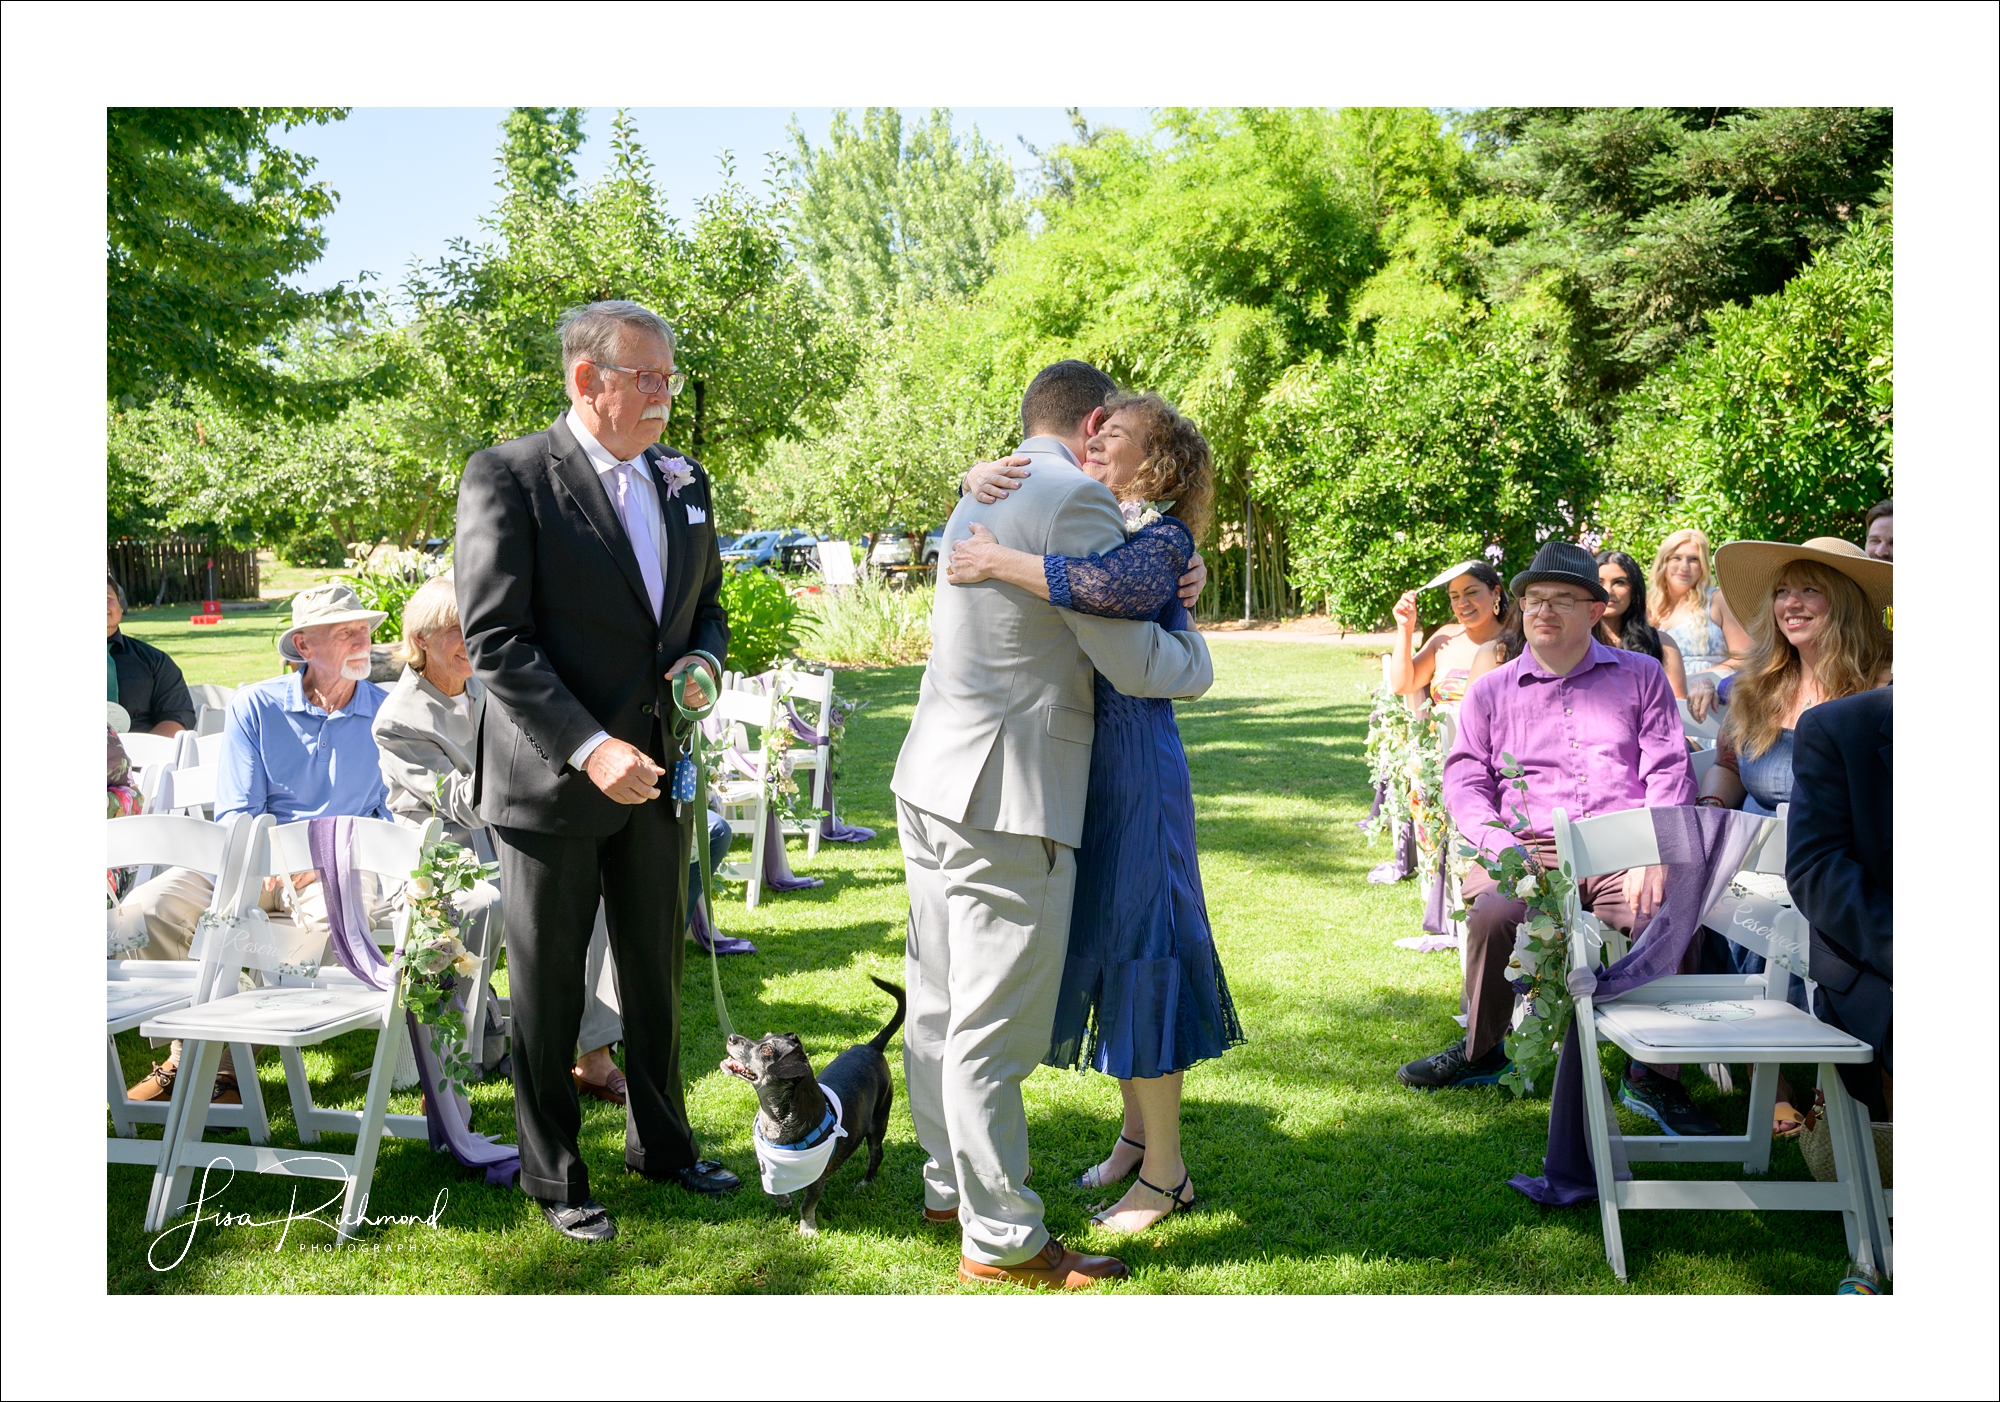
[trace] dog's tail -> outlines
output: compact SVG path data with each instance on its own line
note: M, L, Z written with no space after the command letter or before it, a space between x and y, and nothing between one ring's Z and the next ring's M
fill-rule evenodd
M879 1052L885 1052L889 1042L904 1022L906 1014L906 994L902 987L871 975L871 982L894 998L896 1002L896 1010L890 1021L876 1035L869 1044Z

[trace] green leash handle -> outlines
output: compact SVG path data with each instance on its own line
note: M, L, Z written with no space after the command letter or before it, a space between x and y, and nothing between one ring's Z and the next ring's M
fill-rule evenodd
M697 666L682 673L671 690L678 720L674 728L678 738L684 737L695 772L695 804L705 816L708 770L706 739L699 723L713 712L721 691L714 674ZM708 928L713 996L718 1025L725 1040L734 1034L720 980L715 942L720 933L714 914L713 886L706 848L707 826L705 822L690 823L690 861L701 873L703 910ZM685 687L677 682L689 678L693 679L704 700L700 707L690 707L685 700ZM713 665L714 659L700 654Z

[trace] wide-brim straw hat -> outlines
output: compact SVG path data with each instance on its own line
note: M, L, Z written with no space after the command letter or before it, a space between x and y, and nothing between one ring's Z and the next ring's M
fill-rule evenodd
M291 624L278 636L277 651L286 662L301 666L305 664L295 645L295 634L304 628L355 621L366 621L371 631L388 617L386 612L364 608L356 591L351 586L337 582L328 582L299 593L293 600Z
M1829 566L1860 586L1876 618L1893 603L1893 563L1868 556L1862 549L1843 539L1820 537L1797 544L1762 541L1738 541L1723 545L1714 553L1718 581L1733 614L1746 624L1769 606L1772 589L1788 564L1807 559Z

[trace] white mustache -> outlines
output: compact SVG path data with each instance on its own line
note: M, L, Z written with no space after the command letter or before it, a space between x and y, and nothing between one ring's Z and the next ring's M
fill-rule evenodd
M670 417L671 402L660 404L650 404L642 411L641 421L656 419L664 421Z

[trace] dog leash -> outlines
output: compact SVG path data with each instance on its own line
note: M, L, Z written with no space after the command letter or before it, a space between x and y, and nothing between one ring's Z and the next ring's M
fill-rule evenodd
M710 673L696 666L681 674L683 680L691 676L704 699L699 708L686 705L684 685L677 681L671 690L677 714L676 737L683 742L682 758L676 763L672 783L672 796L677 803L696 802L704 815L708 773L707 739L700 723L713 712L719 697L719 685ZM707 823L690 823L690 860L701 873L701 896L708 935L713 995L718 1025L725 1041L734 1034L719 975L719 962L715 945L721 933L715 919L712 880L707 857ZM709 661L719 675L720 666L705 654L696 654Z

